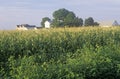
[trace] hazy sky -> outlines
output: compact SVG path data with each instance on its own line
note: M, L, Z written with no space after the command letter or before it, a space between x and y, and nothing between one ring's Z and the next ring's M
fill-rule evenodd
M40 26L40 22L42 18L47 16L48 17L52 18L52 13L56 10L60 9L61 8L65 8L69 10L74 12L76 15L76 16L80 17L84 19L89 17L90 16L92 17L97 21L102 23L103 21L106 22L117 20L120 24L120 0L0 0L0 29L15 29L17 24L28 24Z

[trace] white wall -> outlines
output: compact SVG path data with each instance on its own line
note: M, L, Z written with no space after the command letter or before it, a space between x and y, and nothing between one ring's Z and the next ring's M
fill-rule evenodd
M51 22L47 21L43 24L45 24L45 28L50 28L50 23Z

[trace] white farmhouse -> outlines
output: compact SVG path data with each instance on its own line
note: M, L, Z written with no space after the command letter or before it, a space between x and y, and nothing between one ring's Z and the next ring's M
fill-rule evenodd
M34 25L22 24L21 25L17 25L17 30L29 30L36 29L38 28Z
M48 21L45 21L44 26L45 24L45 28L50 28L50 24L52 24Z

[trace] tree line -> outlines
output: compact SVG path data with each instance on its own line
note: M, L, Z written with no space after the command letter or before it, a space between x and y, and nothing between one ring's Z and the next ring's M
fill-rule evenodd
M52 20L48 17L46 17L42 18L41 24L43 28L44 26L45 28L44 22L47 21L51 21L51 26L54 27L66 27L64 26L70 27L74 27L89 26L99 26L99 23L94 21L95 20L91 17L88 17L87 20L86 18L84 22L83 19L76 16L75 13L64 8L57 10L53 12L53 19Z

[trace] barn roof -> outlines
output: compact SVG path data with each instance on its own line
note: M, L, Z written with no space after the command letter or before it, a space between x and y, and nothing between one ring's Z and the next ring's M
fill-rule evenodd
M119 23L115 20L112 25L113 26L119 26Z
M29 27L37 27L35 25L23 24L19 25L16 26L20 26Z

